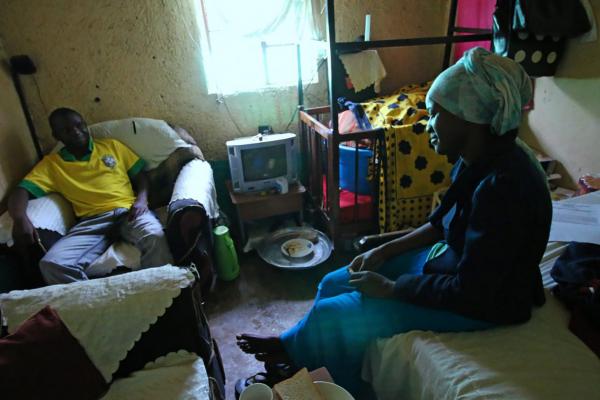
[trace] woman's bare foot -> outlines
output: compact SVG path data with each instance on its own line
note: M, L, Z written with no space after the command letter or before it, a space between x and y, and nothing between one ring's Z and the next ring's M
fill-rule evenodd
M279 337L273 336L264 336L248 334L241 334L236 337L237 341L237 344L243 352L250 354L256 354L263 353L270 354L285 353L285 349Z
M259 353L255 354L256 360L263 362L270 365L283 364L291 364L292 362L288 354L284 352L278 353Z

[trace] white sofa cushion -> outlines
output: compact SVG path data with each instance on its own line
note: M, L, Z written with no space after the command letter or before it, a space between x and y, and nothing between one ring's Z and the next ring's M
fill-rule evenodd
M127 118L125 119L115 120L98 123L89 126L89 131L94 138L104 138L108 137L119 140L128 146L139 156L147 162L145 170L150 170L155 168L163 161L176 149L182 147L190 147L191 145L182 140L177 133L165 121L161 120L146 118Z
M106 395L101 399L106 400L162 400L166 399L197 400L210 400L210 386L203 360L195 354L184 351L178 351L159 358L153 362L147 364L142 370L135 372L130 376L114 381Z
M60 195L54 193L47 196L29 201L27 209L27 214L33 225L39 229L44 229L57 232L62 235L66 234L70 228L75 222L75 215L69 202ZM13 243L12 234L13 221L7 211L0 216L0 243L10 245Z
M192 270L171 266L162 266L105 278L44 287L36 289L9 292L8 294L0 294L0 309L7 324L9 333L13 333L22 322L48 305L55 309L71 333L79 342L108 383L128 352L145 331L162 315L184 288L190 286L195 280Z

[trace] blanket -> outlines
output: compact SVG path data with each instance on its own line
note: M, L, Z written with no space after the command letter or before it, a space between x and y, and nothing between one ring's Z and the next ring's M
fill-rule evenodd
M399 230L409 226L415 227L425 223L431 210L433 194L449 186L451 165L445 156L438 155L430 144L426 128L429 117L425 104L425 97L431 83L427 83L407 85L391 95L377 98L361 103L346 102L345 106L353 111L361 129L385 128L385 154L381 154L373 159L382 159L384 172L379 179L379 225L381 233Z

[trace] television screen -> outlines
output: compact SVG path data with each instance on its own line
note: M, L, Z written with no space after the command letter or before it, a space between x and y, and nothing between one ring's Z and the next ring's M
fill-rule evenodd
M248 149L241 150L242 167L245 181L255 181L279 177L287 175L287 165L286 144Z

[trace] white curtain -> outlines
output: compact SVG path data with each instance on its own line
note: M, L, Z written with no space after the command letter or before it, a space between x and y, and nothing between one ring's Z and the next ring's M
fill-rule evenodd
M307 74L312 75L317 62L318 46L317 42L324 37L324 16L321 12L324 0L198 0L204 2L204 15L210 46L210 54L205 58L207 67L209 84L213 91L225 94L244 91L252 91L262 87L289 84L296 80L296 50L293 44L300 43L302 51L303 77ZM265 57L264 43L269 46ZM277 45L291 45L286 47L277 47Z
M206 0L210 32L225 32L234 37L257 38L262 40L275 39L280 42L284 41L295 42L310 39L316 39L320 38L319 29L315 25L313 19L312 2L321 0Z

